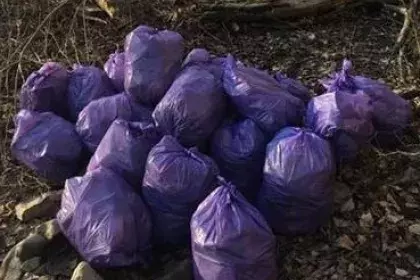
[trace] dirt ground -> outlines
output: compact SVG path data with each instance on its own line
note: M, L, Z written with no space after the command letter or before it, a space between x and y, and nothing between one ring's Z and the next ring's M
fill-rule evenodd
M402 23L400 18L386 10L378 11L360 8L329 14L321 19L307 18L292 22L283 21L250 23L228 22L202 22L187 17L170 4L155 0L153 4L137 1L120 1L115 19L111 19L101 12L88 12L85 8L91 4L87 1L34 1L0 0L0 203L0 260L11 247L28 233L39 221L21 223L15 217L13 210L16 203L59 186L54 186L35 176L11 157L9 151L10 140L13 134L13 116L16 112L18 91L25 77L47 60L59 61L70 66L74 63L102 65L110 53L122 46L125 35L138 24L145 24L177 30L185 37L188 47L204 47L218 54L232 53L244 61L271 71L280 70L301 80L316 93L320 92L319 80L340 66L341 60L345 57L352 59L357 73L384 80L398 92L412 99L414 108L420 95L418 80L409 78L408 82L399 81L393 49L397 35ZM375 147L368 147L353 164L344 166L338 177L335 212L329 224L315 235L290 239L279 237L279 264L282 279L420 279L420 236L409 232L410 225L420 223L420 147L418 118L416 113L412 126L399 147L390 151Z

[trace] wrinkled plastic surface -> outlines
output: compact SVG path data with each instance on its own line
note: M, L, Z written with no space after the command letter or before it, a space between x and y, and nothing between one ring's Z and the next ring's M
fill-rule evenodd
M282 73L278 71L275 75L275 78L278 82L280 86L283 90L285 90L292 95L300 99L306 103L310 101L311 95L309 89L305 86L299 81L288 77Z
M282 89L277 81L267 73L263 71L236 63L233 57L229 55L226 60L223 79L224 83L224 88L239 111L242 115L255 121L265 132L274 133L283 127L291 125L297 125L301 123L304 112L304 102L288 93L286 90Z
M286 235L308 234L313 232L329 220L332 208L332 180L335 170L335 164L329 142L306 129L287 127L278 132L275 137L267 146L262 186L257 199L257 207L268 221L275 233Z
M142 191L144 199L151 211L154 229L153 236L157 243L181 244L187 242L189 235L189 225L191 216L201 201L214 189L218 168L212 159L193 148L188 150L181 146L174 137L168 135L163 137L161 141L150 151L145 172Z
M160 31L154 28L141 25L127 35L125 42L125 82L124 80L125 91L133 96L139 102L149 106L155 106L165 94L180 69L184 53L184 41L182 37L179 33L167 30Z
M79 134L90 151L94 153L108 129L114 120L118 118L129 121L148 122L154 122L151 116L152 112L151 110L133 101L131 97L124 93L120 93L112 96L101 98L92 102L84 108L80 114L76 125L76 129Z
M260 189L265 155L266 142L266 138L262 130L250 119L246 119L238 122L229 122L220 127L213 135L211 149L211 156L219 166L221 175L236 186L246 198L252 200Z
M184 69L171 86L166 94L156 107L153 113L153 117L158 127L166 134L172 135L178 139L183 145L188 147L202 144L220 124L226 113L226 99L219 82L215 76L208 70L200 66L192 65Z
M83 177L75 177L67 180L62 197L61 208L57 214L57 221L63 233L84 259L96 267L121 267L144 262L147 258L148 252L151 246L150 240L151 236L151 225L150 214L140 196L134 192L133 188L119 176L111 170L104 168L100 168L85 174Z
M80 163L82 155L83 145L72 124L60 117L50 112L37 112L26 110L21 110L17 115L15 119L15 125L16 129L11 144L11 151L14 157L38 174L50 180L58 182L62 182L66 179L75 175L81 167Z
M205 69L209 71L214 75L216 79L220 84L221 87L222 85L223 69L223 65L225 61L225 57L217 57L208 52L206 49L196 48L189 52L182 65L182 68L186 68L186 67L195 65L196 66L200 66Z
M353 159L358 152L360 146L368 143L374 133L374 129L372 121L373 115L373 107L370 97L362 91L356 91L353 93L343 90L336 92L330 92L313 98L308 105L305 122L306 126L310 128L316 133L324 137L331 139L335 147L337 155L340 159Z
M191 232L194 276L194 280L253 280L257 279L264 280L277 280L276 247L276 239L264 218L241 194L234 186L222 182L220 187L215 190L201 203L191 219Z
M117 92L108 76L103 70L93 66L85 66L75 65L73 71L70 72L68 88L68 103L71 121L76 121L80 112L92 101L99 98L116 94Z
M409 102L396 94L384 83L362 76L353 76L350 74L352 67L350 60L344 60L342 71L333 74L330 79L323 80L324 87L331 92L338 92L344 90L354 91L361 90L363 91L371 98L373 107L373 121L376 131L383 133L397 133L407 127L411 119L412 114L410 104Z
M20 108L40 112L53 112L57 115L66 118L68 117L67 100L68 72L61 64L53 62L47 62L38 70L30 74L22 87L20 94Z
M119 92L125 91L124 90L124 68L125 56L124 52L116 52L112 54L111 54L108 59L106 63L104 65L104 69L108 76L112 81L115 89Z
M93 156L87 168L88 172L101 166L110 169L117 173L134 187L141 186L142 182L148 155L152 147L159 142L161 137L152 123L130 122L121 119L117 119L110 126Z

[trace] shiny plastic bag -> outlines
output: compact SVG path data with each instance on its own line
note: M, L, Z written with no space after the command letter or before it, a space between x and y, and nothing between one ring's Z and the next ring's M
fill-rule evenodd
M124 93L120 93L112 96L101 98L92 102L84 108L80 114L76 125L76 129L79 134L90 151L94 153L108 129L114 120L118 118L129 121L149 122L153 122L151 115L152 111L149 109L135 102L131 97Z
M20 94L20 108L40 112L52 112L59 116L66 118L68 117L67 98L68 74L67 70L61 64L53 62L47 62L38 70L30 74L23 85Z
M332 185L335 169L335 163L329 142L318 136L314 133L304 129L288 127L278 132L275 137L267 146L262 186L257 199L257 207L277 234L289 235L306 234L312 233L327 222L332 210Z
M183 69L189 66L200 66L205 69L209 71L214 75L216 79L220 84L221 88L222 86L223 68L223 64L226 58L222 57L218 57L209 53L206 49L196 48L189 52L182 65Z
M62 197L61 208L57 214L57 220L62 232L85 260L97 267L118 267L131 265L144 262L149 258L151 231L151 222L149 213L141 198L125 180L111 170L101 167L85 174L83 177L75 177L67 180Z
M91 159L87 168L88 172L101 166L113 170L134 187L142 186L142 182L148 155L152 147L159 142L161 137L152 123L130 122L120 119L116 119L110 126Z
M116 52L112 54L111 54L108 59L106 63L104 65L104 69L108 76L111 80L113 83L115 89L119 92L125 91L124 90L124 68L125 56L124 52Z
M11 145L11 152L14 157L38 174L50 180L61 182L75 175L81 168L83 145L72 124L60 117L50 112L37 112L26 110L21 110L17 115L15 119L16 128Z
M222 181L219 187L215 190L201 203L191 219L191 231L194 277L195 280L271 280L277 280L276 245L276 239L264 218L255 207L248 202L234 186Z
M298 98L295 97L280 87L279 83L271 76L266 72L250 67L246 67L241 64L236 62L232 56L228 56L226 60L223 77L224 87L231 100L241 114L257 123L265 132L274 133L283 127L291 125L297 125L301 123L305 111L304 102Z
M212 158L200 153L196 148L186 149L180 145L174 137L168 135L163 137L161 141L150 151L143 181L142 193L145 201L151 210L154 230L153 235L157 243L183 244L188 240L189 234L189 224L191 216L200 202L214 189L218 169Z
M125 41L125 82L124 80L125 91L131 95L139 102L149 106L155 106L165 94L180 69L184 53L184 41L182 37L179 33L173 31L165 30L160 31L151 27L141 25L128 34Z
M311 96L309 89L305 86L299 81L294 79L289 78L281 72L277 72L275 75L275 78L278 82L280 86L283 90L285 90L292 95L300 99L306 103L310 100Z

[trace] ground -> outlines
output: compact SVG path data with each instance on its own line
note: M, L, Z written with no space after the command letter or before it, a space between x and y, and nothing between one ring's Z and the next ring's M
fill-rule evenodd
M25 77L47 60L59 61L69 66L75 63L102 65L109 54L123 45L124 36L137 25L143 23L177 30L185 37L188 47L204 47L218 54L232 53L244 61L271 71L280 70L301 80L316 93L322 91L318 81L337 68L344 57L352 58L356 71L360 74L384 80L399 93L412 100L415 109L418 85L418 79L408 77L405 82L399 80L393 47L402 22L400 17L385 10L378 11L361 8L347 10L316 19L307 18L291 22L201 22L196 18L188 18L183 11L176 10L172 1L156 1L152 4L146 4L139 1L121 1L116 3L119 8L114 19L109 19L105 13L92 13L85 9L90 3L86 1L34 1L0 0L0 158L0 260L11 247L22 238L40 221L21 223L15 217L13 210L16 203L54 188L59 188L35 176L9 156L9 147L14 128L13 119L18 101L18 91ZM283 279L420 279L420 254L420 236L410 232L409 226L420 222L420 190L418 182L420 178L419 156L416 152L420 147L418 119L415 111L412 126L397 148L385 151L380 147L367 147L352 165L345 165L338 176L336 203L334 214L329 224L313 236L288 239L279 237L279 265Z

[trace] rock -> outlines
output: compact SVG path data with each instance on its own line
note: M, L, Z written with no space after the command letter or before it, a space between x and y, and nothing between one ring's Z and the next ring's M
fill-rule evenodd
M367 213L362 214L361 218L360 219L360 225L363 227L369 227L373 226L373 222L374 222L372 215L369 210Z
M414 225L410 225L408 229L409 229L409 232L416 235L420 235L420 224L412 224Z
M19 220L24 221L29 221L36 218L41 218L54 217L58 210L60 206L61 196L62 191L57 191L53 192L49 192L27 202L19 203L15 208L16 215Z
M395 269L395 273L397 276L404 277L409 275L409 272L403 269L397 268Z
M16 247L13 247L8 253L4 259L0 268L0 280L19 280L23 277L23 273L20 268L21 268L21 262L16 256Z
M37 279L39 280L53 280L57 279L53 276L42 276Z
M344 234L345 235L340 236L338 240L338 245L341 249L342 248L349 250L353 250L354 245L355 245L354 243L349 236Z
M32 272L36 270L41 264L41 257L34 257L22 263L21 269L26 272Z
M56 219L52 219L52 220L46 222L40 225L35 228L35 233L41 235L50 241L55 237L61 234L61 230Z
M45 246L48 242L47 239L40 235L36 234L30 234L29 236L22 241L16 245L16 254L15 252L16 257L18 257L21 262L24 262L29 259L35 257L40 256Z
M96 271L92 268L90 266L87 262L80 262L75 269L71 278L71 280L102 280L102 279Z
M186 280L193 279L192 270L192 263L191 259L188 258L176 264L176 266L164 276L157 279L155 280L177 280L181 279Z
M345 202L342 206L340 210L342 211L340 212L349 212L354 210L355 206L353 199L354 198L351 198Z

